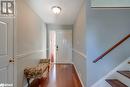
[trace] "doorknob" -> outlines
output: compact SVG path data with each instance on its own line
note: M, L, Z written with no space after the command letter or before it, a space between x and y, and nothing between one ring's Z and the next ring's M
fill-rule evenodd
M14 63L14 58L11 58L9 61L10 63Z
M58 52L58 46L57 44L56 49Z
M11 63L15 63L13 62L15 61L10 59L9 62Z

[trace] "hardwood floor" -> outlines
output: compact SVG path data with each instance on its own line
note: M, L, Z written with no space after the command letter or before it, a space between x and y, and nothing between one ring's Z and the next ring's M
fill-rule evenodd
M49 74L47 79L42 78L42 79L39 80L37 79L34 81L33 82L31 85L31 87L82 87L81 83L78 77L73 65L71 64L57 64L55 65L54 65Z

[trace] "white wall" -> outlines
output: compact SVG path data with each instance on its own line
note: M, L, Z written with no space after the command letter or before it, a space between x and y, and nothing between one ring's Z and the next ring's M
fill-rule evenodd
M85 40L86 34L86 10L85 3L84 3L81 8L77 17L76 21L74 25L73 34L73 62L75 66L76 67L80 77L85 87L86 87L86 81L87 77L86 77L87 75L86 68L87 70L86 65L86 61L87 61L86 57L86 53L85 55L86 51L86 44Z
M130 47L129 42L130 44L130 39L126 41L126 42L122 44L110 53L104 57L104 58L96 63L91 62L95 59L109 48L115 44L117 42L123 38L128 34L130 33L130 9L114 9L100 8L96 9L94 8L90 8L90 1L92 0L86 0L87 2L87 30L86 35L87 47L86 51L87 57L87 86L89 87L97 81L102 77L106 75L109 72L115 67L118 65L124 60L130 56L129 51L130 53Z
M35 14L35 13L28 5L24 0L18 0L16 1L17 9L17 13L16 17L17 25L16 31L17 35L16 37L17 43L16 52L17 52L15 56L17 57L17 81L18 87L24 87L22 86L26 84L26 81L23 75L23 71L25 68L25 67L29 66L33 66L37 64L39 60L39 59L44 58L46 58L46 26L45 24L37 14Z
M130 0L117 0L119 1L113 0L106 0L108 1L100 0L91 0L92 6L95 7L130 7Z

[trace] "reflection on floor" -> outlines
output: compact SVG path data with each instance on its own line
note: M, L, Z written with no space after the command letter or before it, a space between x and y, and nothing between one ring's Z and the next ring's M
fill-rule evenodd
M55 64L51 70L47 79L44 79L44 78L40 80L36 79L38 80L33 81L33 84L32 82L31 87L82 87L79 79L73 65L71 64Z

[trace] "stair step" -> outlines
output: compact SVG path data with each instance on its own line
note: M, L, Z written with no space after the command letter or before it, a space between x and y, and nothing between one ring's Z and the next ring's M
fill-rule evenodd
M116 79L106 79L106 83L107 82L113 87L128 87L128 86L124 84L120 81Z
M130 79L130 71L125 70L127 71L116 71L119 73L125 76Z

